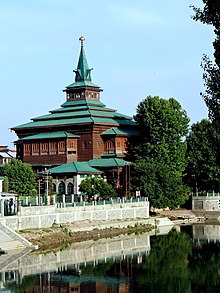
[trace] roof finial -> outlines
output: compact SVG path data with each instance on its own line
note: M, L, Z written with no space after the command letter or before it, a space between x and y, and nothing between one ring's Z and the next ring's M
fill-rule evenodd
M83 47L83 43L85 40L85 38L81 35L79 39L80 42L81 40L81 47Z

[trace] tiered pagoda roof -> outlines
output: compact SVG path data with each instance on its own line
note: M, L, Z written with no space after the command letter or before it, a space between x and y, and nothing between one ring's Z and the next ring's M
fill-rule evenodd
M88 65L83 45L84 38L80 37L81 46L77 69L75 71L75 82L67 86L63 91L66 92L67 98L66 102L62 104L60 108L49 111L49 114L32 118L30 122L13 127L12 130L18 131L24 129L40 128L44 132L48 127L52 131L57 131L56 128L76 124L91 124L112 125L112 127L128 128L134 126L135 128L135 123L130 116L125 115L118 112L114 109L107 108L100 100L99 95L101 91L100 87L94 84L91 79L91 70Z

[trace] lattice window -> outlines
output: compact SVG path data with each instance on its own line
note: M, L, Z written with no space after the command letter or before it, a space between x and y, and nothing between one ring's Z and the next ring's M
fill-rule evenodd
M65 142L61 141L63 142L59 142L58 146L59 152L59 154L64 154L65 152Z
M39 143L33 143L32 146L32 154L35 155L39 155L40 148Z
M42 143L41 146L41 153L43 154L47 154L48 152L48 143L44 142L46 143Z
M52 155L57 154L57 143L55 142L51 142L50 145L50 154Z
M114 153L114 145L112 141L108 141L106 142L105 143L105 151L108 153Z
M25 155L30 155L31 151L31 145L29 144L24 144L24 151Z

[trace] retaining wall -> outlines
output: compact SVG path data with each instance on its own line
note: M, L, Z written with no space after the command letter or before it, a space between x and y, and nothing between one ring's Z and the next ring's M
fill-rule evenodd
M104 221L123 220L128 219L149 218L149 201L143 202L136 202L113 204L69 207L59 208L55 205L49 206L41 206L21 207L18 216L8 216L3 218L2 222L9 227L14 230L30 229L35 228L44 228L51 227L53 223L69 223L79 221L86 221L84 220L93 221Z
M195 211L207 211L205 212L214 211L220 211L220 196L193 196L192 199L192 210Z

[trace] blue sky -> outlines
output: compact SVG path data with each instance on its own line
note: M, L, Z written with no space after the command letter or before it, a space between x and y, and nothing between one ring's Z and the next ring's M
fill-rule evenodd
M193 123L207 117L207 110L199 93L204 90L200 65L203 53L207 54L212 57L214 36L212 28L195 22L190 18L194 11L188 6L192 4L198 7L202 6L202 0L105 0L86 0L82 1L68 0L0 0L0 33L1 37L0 54L0 86L1 106L0 117L1 125L0 129L1 145L13 146L13 141L17 139L16 134L10 132L11 127L29 122L31 118L45 114L61 105L65 100L65 96L62 90L75 79L72 71L76 68L80 47L79 37L82 33L86 39L85 49L89 65L92 69L92 80L104 90L100 99L109 107L114 108L123 113L133 116L139 103L148 95L156 95L166 99L172 97L179 101Z

